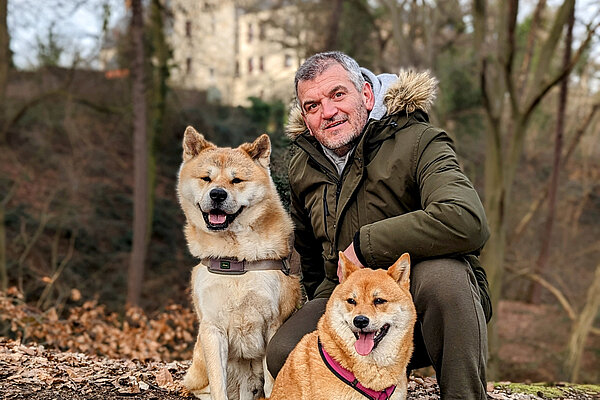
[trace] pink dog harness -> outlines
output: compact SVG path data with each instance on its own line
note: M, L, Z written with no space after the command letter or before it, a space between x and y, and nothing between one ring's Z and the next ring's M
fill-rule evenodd
M318 343L319 352L325 364L333 373L336 376L346 384L350 386L370 400L389 400L397 385L393 385L381 391L375 391L364 386L358 381L353 373L343 367L328 354L321 344L320 340L319 338Z

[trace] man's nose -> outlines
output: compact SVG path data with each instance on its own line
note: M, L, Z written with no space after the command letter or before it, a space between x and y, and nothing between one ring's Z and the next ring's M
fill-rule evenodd
M328 99L324 99L322 102L322 110L323 118L325 119L329 119L336 115L338 111L337 107L336 106L332 100Z

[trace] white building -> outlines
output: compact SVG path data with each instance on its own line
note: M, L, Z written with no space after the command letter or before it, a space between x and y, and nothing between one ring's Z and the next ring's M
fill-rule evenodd
M295 16L290 7L277 9L253 9L239 1L231 0L171 0L171 8L173 12L173 27L170 37L175 67L171 71L171 83L175 86L206 91L209 100L235 106L249 104L248 97L257 97L266 101L280 98L286 105L293 96L293 78L299 63L299 58L294 50L281 44L282 39L291 39L274 22L292 24Z

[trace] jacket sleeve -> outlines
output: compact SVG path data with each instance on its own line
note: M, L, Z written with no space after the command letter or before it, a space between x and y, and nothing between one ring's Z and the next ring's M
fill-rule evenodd
M451 139L445 132L432 128L428 128L419 135L414 148L412 164L412 178L419 191L421 205L420 209L363 226L359 231L361 255L370 267L388 267L404 252L408 252L414 260L445 256L449 257L474 253L481 249L489 237L489 231L483 207L477 193L469 180L460 169Z
M313 299L315 290L325 278L324 265L322 254L322 246L314 236L308 213L303 204L299 199L292 186L291 191L291 201L290 208L291 216L295 226L295 230L294 247L299 254L301 259L302 281L307 295L309 299Z

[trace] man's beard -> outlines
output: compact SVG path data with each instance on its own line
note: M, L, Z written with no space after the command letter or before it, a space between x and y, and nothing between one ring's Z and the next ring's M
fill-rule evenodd
M320 128L321 132L325 132L325 127L337 121L345 121L351 125L351 131L348 135L341 137L335 134L331 137L323 137L322 145L331 150L339 156L343 156L351 150L360 136L368 118L368 112L366 108L363 104L361 108L359 105L357 112L354 116L356 118L350 118L348 114L337 115L336 118L325 121ZM350 122L354 120L354 124Z

